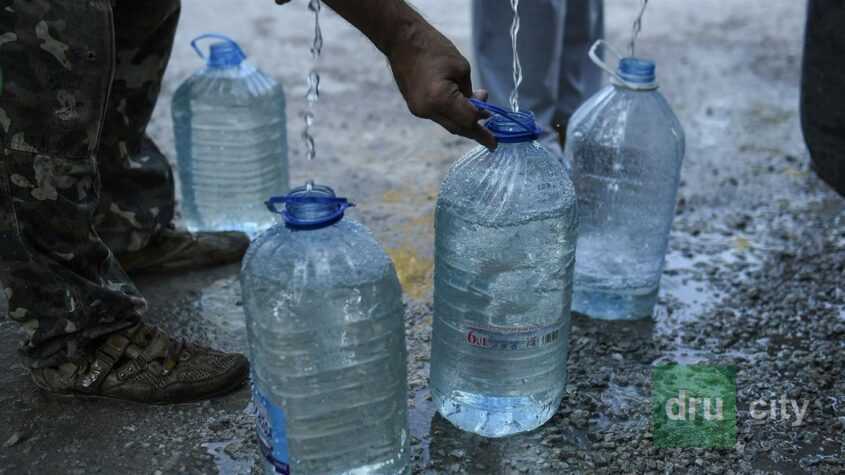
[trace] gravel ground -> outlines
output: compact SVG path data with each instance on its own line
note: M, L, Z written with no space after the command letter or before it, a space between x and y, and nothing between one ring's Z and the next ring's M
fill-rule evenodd
M845 463L845 204L811 174L798 123L798 89L804 2L780 0L716 0L651 2L638 49L657 60L662 89L686 128L688 148L678 208L655 321L628 323L596 322L576 315L573 326L567 395L552 421L534 432L495 441L460 432L434 413L427 388L431 317L432 212L439 182L448 168L471 144L410 116L392 84L386 64L367 41L329 12L323 22L326 44L321 66L324 88L317 121L318 161L305 163L298 137L311 28L304 1L275 9L271 1L185 0L182 28L151 133L172 153L168 98L180 81L199 64L187 42L198 33L217 29L238 38L260 66L280 79L288 90L293 184L314 176L360 204L354 216L371 226L393 257L408 296L407 326L409 351L411 425L415 473L844 473ZM247 391L206 403L173 407L147 407L113 402L61 400L36 391L15 351L20 336L9 321L0 322L0 396L0 473L234 473L251 473L256 453ZM737 367L738 442L735 450L656 449L650 427L650 371L656 365L669 362L723 364ZM232 350L245 348L236 265L202 272L137 278L151 303L150 319L176 334ZM416 0L421 11L465 51L470 35L468 1ZM750 418L749 405L754 400L782 397L810 402L804 425ZM624 43L637 7L636 0L618 0L607 4L609 40Z

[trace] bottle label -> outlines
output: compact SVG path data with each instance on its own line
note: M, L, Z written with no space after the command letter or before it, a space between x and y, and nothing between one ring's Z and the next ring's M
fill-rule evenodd
M561 337L564 321L562 320L555 324L546 326L514 327L476 326L468 328L465 339L468 344L481 348L503 351L513 351L539 348L557 343Z
M288 444L286 436L286 419L282 408L272 403L253 385L253 401L257 411L256 418L256 425L259 444L262 455L274 468L277 475L290 475Z

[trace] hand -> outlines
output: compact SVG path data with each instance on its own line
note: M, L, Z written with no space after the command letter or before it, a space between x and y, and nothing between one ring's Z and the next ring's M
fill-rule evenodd
M476 108L468 101L471 96L485 101L488 93L483 90L473 91L470 76L470 65L450 41L428 24L418 24L409 27L409 32L403 35L390 51L389 59L394 76L412 114L418 117L430 119L439 124L452 133L472 139L492 150L496 148L496 138L478 122L490 114Z

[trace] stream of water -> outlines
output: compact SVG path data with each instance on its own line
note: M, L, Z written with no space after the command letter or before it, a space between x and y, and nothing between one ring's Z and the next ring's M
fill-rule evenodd
M632 30L632 34L631 39L629 45L629 56L635 57L635 49L636 41L642 28L642 19L646 9L648 5L648 0L642 0L642 6L633 24Z
M511 5L514 15L513 21L511 27L510 33L512 45L513 59L513 76L514 86L511 94L509 100L512 109L515 113L519 111L518 94L518 90L523 78L522 69L519 57L517 45L517 40L520 27L520 19L518 11L519 4L519 0L511 0Z
M306 95L306 108L302 115L304 119L304 128L301 135L306 147L306 155L309 162L315 158L316 154L316 147L315 140L312 134L312 129L315 119L314 107L319 99L319 94L320 76L317 67L321 53L323 44L323 39L319 21L319 16L321 8L321 0L310 0L308 6L309 10L313 12L315 21L314 39L310 50L313 62L312 67L307 76L307 83L308 87Z

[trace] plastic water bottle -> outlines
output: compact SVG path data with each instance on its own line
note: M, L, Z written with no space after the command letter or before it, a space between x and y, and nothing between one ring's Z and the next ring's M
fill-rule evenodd
M540 132L531 113L509 112L474 100L476 105L498 113L485 124L498 137L499 147L493 152L478 146L453 165L440 190L435 217L436 238L433 336L432 340L431 381L433 398L440 414L461 429L492 438L531 430L545 423L557 411L566 382L571 295L577 227L576 202L573 186L561 162L536 141Z
M206 34L193 40L192 45L200 56L205 57L196 43L207 38L223 40L210 46L206 67L198 71L182 84L175 93L172 106L181 188L183 215L188 229L194 231L240 230L254 236L275 222L261 204L267 196L284 194L288 189L288 173L285 98L281 85L245 60L245 55L234 41L222 35Z
M580 107L571 118L567 133L565 159L572 163L580 216L580 234L578 244L573 310L595 318L608 319L637 319L651 316L656 300L675 207L684 148L684 135L681 125L664 97L657 91L654 61L630 57L621 59L617 70L610 69L595 56L595 45L591 54L595 61L612 73L612 84L597 93Z
M366 227L342 215L350 204L326 186L309 185L295 189L284 197L273 198L267 203L272 209L284 202L284 223L272 227L253 242L245 258L241 278L253 376L253 394L258 413L258 432L266 474L403 474L408 468L407 389L404 311L400 286L392 263Z

